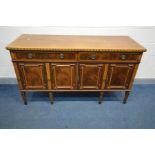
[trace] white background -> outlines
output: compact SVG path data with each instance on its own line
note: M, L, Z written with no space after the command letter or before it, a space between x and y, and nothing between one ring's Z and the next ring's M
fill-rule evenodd
M97 31L82 28L85 27L107 27L102 32L117 33L126 33L130 34L138 41L148 48L148 52L144 56L142 61L146 61L145 64L152 67L144 69L144 63L143 63L137 76L146 77L154 77L154 49L154 40L153 42L154 32L152 32L152 28L144 33L136 29L138 33L133 33L132 28L128 33L125 29L117 32L116 26L127 26L127 28L131 28L130 26L142 26L145 31L145 25L146 26L155 26L155 22L154 18L155 12L154 5L154 0L79 0L8 0L0 1L0 25L5 26L30 26L29 30L18 29L18 31L13 31L8 29L8 31L0 31L0 62L2 67L0 67L0 75L7 76L14 76L14 73L12 69L8 67L4 67L4 61L9 63L9 55L4 52L6 52L3 47L15 37L19 34L24 32L24 31L36 33L45 31L31 26L44 26L65 27L65 31L57 31L57 33L64 32L64 33L69 32L66 27L72 27L72 31L69 33L77 33L73 27L75 26L80 28L78 32L83 33L92 33L92 34L101 32L99 28ZM91 155L116 154L120 155L129 154L145 154L154 155L155 151L154 147L155 141L155 130L21 130L0 130L0 154L5 155L13 154L18 155L25 154L23 155L34 154L40 155L43 154L52 154L69 155L78 154ZM114 29L109 29L109 26L114 26ZM47 28L53 33L52 28ZM10 70L5 72L3 69ZM108 31L104 31L108 28Z
M147 50L148 51L143 54L142 60L137 73L136 78L155 78L155 67L152 66L155 66L155 27L140 26L134 27L129 26L125 27L106 27L76 27L67 26L69 27L60 26L62 27L54 26L56 27L49 26L47 27L43 26L23 27L19 26L21 27L0 27L0 57L3 58L0 62L0 70L1 70L0 74L0 78L6 78L4 77L11 78L15 78L15 74L12 63L10 57L9 51L5 50L5 46L15 39L20 35L24 33L35 34L42 34L71 35L122 35L126 35L130 36L144 46Z
M62 130L56 130L51 130L16 130L10 132L6 131L2 131L0 135L3 140L1 146L0 153L4 155L8 154L18 155L55 155L105 155L103 154L110 155L154 155L154 138L155 138L153 129L149 131L145 130L130 130L132 131L124 130L102 130L98 129L94 130L79 130L75 129L75 130L70 129Z

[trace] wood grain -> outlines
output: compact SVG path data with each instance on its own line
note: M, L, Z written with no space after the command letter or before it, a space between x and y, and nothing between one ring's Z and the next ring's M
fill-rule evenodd
M121 51L132 52L134 51L139 52L143 52L147 50L141 45L129 37L127 36L87 36L59 35L37 35L23 34L5 48L9 49L7 50L38 50L47 51L51 50L58 51Z

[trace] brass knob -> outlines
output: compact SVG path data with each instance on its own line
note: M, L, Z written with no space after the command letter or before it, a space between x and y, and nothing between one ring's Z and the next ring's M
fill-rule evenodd
M122 54L124 55L121 55L120 59L122 60L126 60L126 55Z
M62 52L59 56L60 59L64 59L64 54Z
M30 60L33 56L33 54L32 53L28 53L28 57Z
M96 55L94 55L96 54L92 55L91 54L90 59L95 60L96 59Z

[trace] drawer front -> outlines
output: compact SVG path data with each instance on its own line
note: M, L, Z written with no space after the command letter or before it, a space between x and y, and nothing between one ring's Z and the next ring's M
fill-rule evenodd
M53 52L49 53L45 52L14 52L13 55L13 59L19 60L24 59L29 60L33 60L37 59L36 60L38 59L43 60L47 59L48 60L54 60L58 61L69 60L76 60L76 53L66 52Z
M126 61L140 61L141 55L142 54L132 53L107 53L95 52L97 53L89 52L81 52L79 55L79 60L84 61L106 61L104 62L109 61L120 61L118 62L123 61L121 62Z

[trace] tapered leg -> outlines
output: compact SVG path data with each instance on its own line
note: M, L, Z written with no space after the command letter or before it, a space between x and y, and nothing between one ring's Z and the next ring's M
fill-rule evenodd
M128 97L130 93L131 92L127 91L126 90L123 102L123 104L126 104Z
M53 93L51 92L49 92L49 96L51 104L53 104Z
M102 92L100 92L99 101L98 103L101 104L102 102L104 93Z
M27 105L27 103L26 92L21 92L21 95L25 105Z

